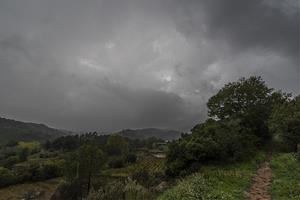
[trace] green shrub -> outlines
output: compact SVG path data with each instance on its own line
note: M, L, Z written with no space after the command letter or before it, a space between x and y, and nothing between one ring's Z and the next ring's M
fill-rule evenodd
M12 166L16 164L20 161L18 156L11 156L7 158L6 158L3 164L3 166L7 168L11 168Z
M201 174L194 174L187 179L180 182L178 184L175 188L171 189L166 192L161 196L157 199L162 200L223 200L234 200L233 196L232 195L220 190L215 190L214 186L218 184L218 180L216 178L212 177L205 177Z
M42 164L41 168L43 176L43 179L47 179L62 176L63 174L63 161L59 160L55 160L51 161L46 161L46 162Z
M287 199L292 200L299 200L300 198L300 163L292 153L279 153L281 154L277 154L273 155L273 157L271 161L271 166L273 174L273 179L271 187L271 191L272 199L279 200L283 200Z
M157 185L165 179L165 175L163 173L159 172L151 172L148 170L144 168L138 170L131 175L131 179L135 181L146 188L149 188Z
M15 166L13 169L16 175L16 182L21 183L25 182L26 181L30 180L32 175L29 169L30 168L29 165L17 165L19 166Z
M151 195L149 191L145 188L139 184L137 182L130 179L129 178L125 184L124 193L125 191L125 200L143 200L150 199L151 197Z
M299 144L300 142L300 96L298 96L288 102L286 102L274 108L268 124L270 129L272 132L274 136L274 140L278 141L282 144L285 145L285 149L288 149L291 153L291 151L296 152L297 148L297 144Z
M129 153L126 157L126 162L131 163L135 163L137 159L137 156L135 154L131 153Z
M252 155L258 140L259 139L247 129L242 126L240 120L227 120L219 121L209 120L204 123L196 126L193 130L192 134L170 144L169 147L169 151L167 155L167 167L166 174L170 176L179 175L184 169L184 173L188 172L192 166L197 166L197 163L207 163L213 161L231 161L245 159Z
M119 200L124 199L124 190L125 184L122 182L118 181L114 181L106 185L95 191L96 190L92 190L85 200Z
M120 168L124 167L124 160L121 158L114 158L108 162L109 167L112 168Z
M19 159L21 162L26 161L29 155L29 153L30 153L28 148L22 148L19 152L18 157L19 155Z
M14 183L15 183L16 179L14 174L13 173L13 172L6 168L2 167L0 167L0 187L2 187L10 185Z
M83 198L81 198L83 195L83 191L80 182L77 180L75 180L71 182L63 182L59 185L57 190L59 191L60 196L60 200L78 200Z

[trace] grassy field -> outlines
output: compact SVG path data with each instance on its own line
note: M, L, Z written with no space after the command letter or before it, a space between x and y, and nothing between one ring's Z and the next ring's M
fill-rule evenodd
M53 179L41 182L28 183L20 184L0 189L0 200L18 200L22 199L27 192L32 191L37 192L41 192L42 196L38 199L43 200L49 200L52 195L57 187L61 180L61 178L55 178L57 179Z
M205 166L196 173L178 182L176 186L168 190L158 197L158 200L222 200L220 199L229 200L238 200L247 199L247 191L251 184L251 180L253 176L256 172L256 170L260 163L265 160L265 153L261 153L249 161L230 165L220 166Z
M296 158L290 153L282 153L278 154L274 154L271 162L271 166L273 173L273 181L271 187L271 191L272 199L275 200L299 200L300 198L300 162L296 160Z

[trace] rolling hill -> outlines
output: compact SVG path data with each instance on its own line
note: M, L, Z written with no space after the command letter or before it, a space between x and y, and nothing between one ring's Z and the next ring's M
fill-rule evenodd
M4 144L8 142L9 141L28 141L32 140L43 141L50 140L60 136L62 136L68 134L64 131L59 130L52 128L49 127L43 124L30 123L17 121L0 117L0 144Z
M146 139L152 137L161 138L159 139L168 140L172 140L177 139L181 136L181 132L173 130L160 129L154 128L145 128L143 129L125 129L117 133L118 134L124 137L126 137L132 139Z

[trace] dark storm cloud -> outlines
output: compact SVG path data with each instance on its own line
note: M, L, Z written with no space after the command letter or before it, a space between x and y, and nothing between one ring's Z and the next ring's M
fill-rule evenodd
M273 1L269 0L218 0L214 1L194 0L181 1L177 0L160 1L156 0L50 0L0 0L0 114L9 117L29 121L43 122L56 127L77 130L95 130L110 131L123 128L146 127L150 126L188 130L196 123L204 119L206 115L205 101L226 82L235 80L242 76L261 75L271 86L298 93L299 76L299 6L296 0Z
M261 48L266 51L275 50L291 55L298 59L299 47L299 2L295 0L274 1L268 0L253 0L249 1L239 0L217 0L213 1L197 0L193 0L188 3L181 1L172 2L175 6L172 12L177 19L177 28L186 34L196 38L201 34L210 39L219 41L224 40L236 51L244 51L248 48Z
M299 74L299 15L299 1L295 0L285 0L281 1L263 0L244 1L236 0L220 0L210 1L200 0L182 1L171 1L168 8L175 21L176 29L201 46L201 42L209 43L218 48L214 51L221 51L222 56L216 56L214 59L224 68L224 73L219 73L218 80L227 79L232 79L229 74L233 72L235 78L238 75L248 76L249 74L262 75L272 86L299 93L300 89Z

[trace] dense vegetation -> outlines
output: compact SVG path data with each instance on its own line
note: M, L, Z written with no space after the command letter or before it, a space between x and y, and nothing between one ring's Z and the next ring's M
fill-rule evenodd
M209 165L201 167L198 172L191 175L181 181L179 181L175 187L168 190L159 197L158 200L214 200L221 199L228 200L245 199L245 192L249 187L251 182L251 178L254 174L257 166L265 159L265 153L259 153L253 158L247 161L238 163L223 165Z
M112 185L118 185L122 184L124 188L128 188L131 183L133 188L136 186L146 191L148 195L152 195L148 190L149 188L158 185L164 178L164 164L162 159L156 158L152 155L158 152L162 152L161 147L157 147L156 144L161 144L163 140L151 137L145 140L133 140L122 137L116 134L108 135L99 135L95 132L81 135L71 135L60 137L51 141L47 141L41 145L38 141L26 142L10 142L2 146L0 153L0 161L1 165L0 170L0 188L12 185L30 182L37 182L63 176L65 181L61 183L58 189L59 195L58 199L80 199L91 193L95 194L95 189L100 190L110 190ZM124 190L123 195L133 196ZM127 176L132 178L127 180Z
M197 165L211 162L230 161L235 161L245 159L254 154L257 150L262 148L271 142L273 137L280 135L287 147L291 143L295 144L299 143L299 111L298 107L299 98L292 99L291 95L276 91L268 87L260 77L251 77L247 79L243 78L236 82L230 83L224 86L217 94L210 98L207 104L209 119L205 122L194 127L191 135L187 135L178 140L171 143L169 149L167 164L167 173L171 176L175 176L188 173L196 168L197 170ZM282 116L275 115L278 109L287 110L279 113L290 113ZM277 124L282 124L280 133L274 132L279 129L273 127Z
M153 137L144 137L137 139L135 131L125 130L116 134L106 135L100 135L96 133L89 133L81 135L67 135L41 143L37 141L11 141L2 146L0 150L0 187L5 187L19 183L40 181L58 177L62 177L63 181L59 185L52 199L57 200L92 200L123 199L127 200L148 199L172 200L181 199L245 199L253 176L257 168L265 159L267 153L273 150L274 154L271 165L274 171L274 180L271 188L271 192L274 199L299 199L299 161L296 154L300 160L300 98L269 88L260 77L251 77L247 79L243 78L235 82L227 84L215 95L210 98L207 104L209 117L205 122L195 125L192 129L190 134L182 134L180 138L174 141L167 141ZM156 136L156 131L148 136ZM184 178L180 182L177 178ZM298 146L298 155L296 152Z
M294 155L290 153L278 153L274 155L273 154L273 158L271 162L271 166L273 171L273 181L271 189L271 194L273 199L276 200L282 200L287 199L292 200L296 200L300 199L300 164L299 160L297 161Z

